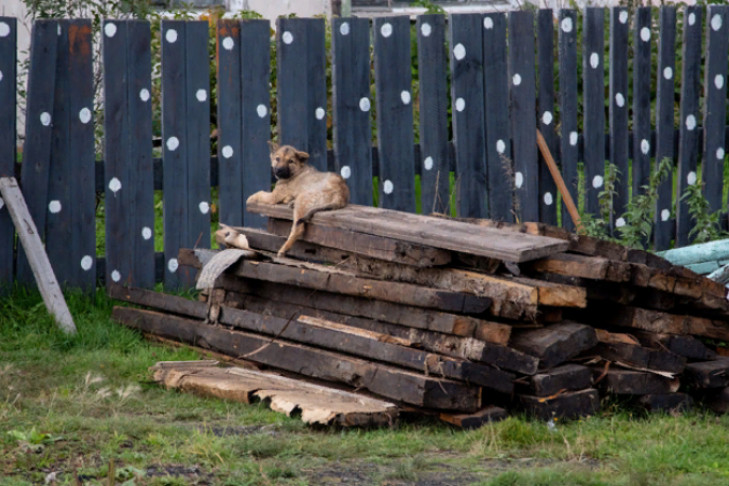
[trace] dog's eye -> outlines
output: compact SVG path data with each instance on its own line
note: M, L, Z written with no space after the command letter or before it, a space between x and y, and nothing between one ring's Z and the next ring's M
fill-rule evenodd
M280 157L276 157L276 162L280 162Z

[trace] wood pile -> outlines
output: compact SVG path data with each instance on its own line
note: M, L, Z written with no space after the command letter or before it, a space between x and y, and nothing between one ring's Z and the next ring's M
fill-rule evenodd
M595 414L606 394L618 395L650 410L674 411L690 407L696 399L720 412L729 409L729 362L718 345L729 340L729 307L725 287L654 255L536 223L513 224L418 215L353 205L341 210L317 213L285 259L274 257L290 229L291 209L286 206L250 205L247 210L269 216L268 231L240 227L227 231L227 240L243 235L252 250L180 250L179 263L203 269L200 279L212 282L198 301L138 289L110 287L112 297L154 309L114 308L116 320L151 334L205 348L299 380L367 395L396 405L400 411L430 413L458 426L471 427L521 411L543 419Z

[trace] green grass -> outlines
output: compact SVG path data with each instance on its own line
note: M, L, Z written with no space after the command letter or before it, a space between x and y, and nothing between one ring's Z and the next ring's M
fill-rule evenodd
M84 484L108 484L110 470L119 485L206 484L406 484L559 485L656 485L729 484L729 463L725 460L729 439L729 418L698 411L674 417L633 415L613 402L606 402L599 416L558 424L553 432L543 422L518 416L474 431L461 431L429 419L406 422L392 429L358 430L312 427L267 409L263 404L247 405L164 390L151 383L148 367L161 360L199 359L197 352L154 344L109 319L112 303L101 293L91 296L70 293L67 298L79 332L71 338L56 329L38 296L17 290L8 298L0 299L0 485L43 484L47 475L56 472L56 484L75 484L74 476L80 476Z

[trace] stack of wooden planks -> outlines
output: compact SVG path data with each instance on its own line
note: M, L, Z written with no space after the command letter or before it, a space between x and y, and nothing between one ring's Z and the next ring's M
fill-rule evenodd
M598 411L602 396L616 394L650 410L680 410L699 400L719 411L729 408L729 358L720 357L722 341L729 341L729 304L724 286L651 254L534 223L513 224L418 215L353 205L341 210L318 213L307 224L303 239L295 244L285 259L274 256L290 229L291 209L286 206L250 205L247 210L269 216L268 231L241 227L227 230L227 240L242 234L253 251L180 250L179 263L203 269L207 284L200 302L140 289L109 287L113 297L153 309L115 307L115 319L146 333L208 349L302 381L368 395L404 410L432 413L458 426L474 426L523 410L543 419L589 415ZM328 414L342 423L390 423L395 415L379 408L377 420L345 420L343 411Z

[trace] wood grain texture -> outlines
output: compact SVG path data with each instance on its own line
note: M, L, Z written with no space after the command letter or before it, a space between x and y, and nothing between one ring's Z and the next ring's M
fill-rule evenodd
M584 12L582 65L583 71L584 154L586 198L585 204L586 212L599 218L599 209L598 196L599 192L604 190L605 164L606 159L604 138L605 130L604 43L604 9L596 7L587 7Z
M563 179L573 199L578 205L577 185L578 177L577 172L579 135L578 130L578 101L577 88L578 84L577 69L577 15L575 11L570 9L561 9L559 13L559 72L560 88L559 93L561 133L560 144L560 157ZM571 219L562 217L562 226L571 231L575 226ZM563 202L562 207L562 214L568 214L568 210Z

